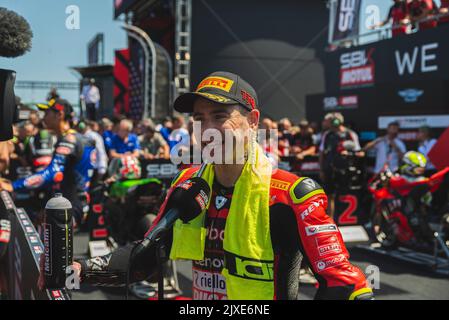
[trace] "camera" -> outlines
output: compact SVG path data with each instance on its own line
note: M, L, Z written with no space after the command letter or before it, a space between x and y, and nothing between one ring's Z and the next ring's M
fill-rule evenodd
M15 71L4 69L0 69L0 141L4 141L12 139L13 135L12 126L15 123L19 121L19 110L16 98L14 91L14 85L16 77Z

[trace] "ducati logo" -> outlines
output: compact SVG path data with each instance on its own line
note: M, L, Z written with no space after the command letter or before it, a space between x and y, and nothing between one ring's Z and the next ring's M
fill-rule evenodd
M222 196L217 196L215 200L215 206L217 210L220 210L225 204L227 202L227 198Z

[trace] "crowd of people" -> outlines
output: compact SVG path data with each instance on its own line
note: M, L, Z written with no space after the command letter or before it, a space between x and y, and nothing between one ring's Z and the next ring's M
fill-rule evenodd
M380 27L392 22L392 36L396 36L407 33L409 24L413 29L424 30L437 27L439 25L446 24L449 20L449 1L445 0L441 0L441 3L439 7L433 0L393 0L394 3L391 7L385 20L374 26L372 28Z
M276 120L266 117L261 120L260 128L271 132L271 136L267 134L267 140L276 140L277 144L263 143L266 154L277 161L284 159L294 159L300 161L307 157L315 157L319 160L322 182L331 189L332 182L331 175L334 158L343 152L344 141L352 141L351 147L359 157L364 157L367 153L375 158L373 173L378 173L387 166L393 171L397 170L403 156L407 151L405 143L398 138L400 127L398 121L389 124L384 135L361 146L358 134L347 125L341 113L334 112L326 114L321 124L303 119L296 124L287 118ZM150 119L135 121L129 120L123 115L102 118L98 121L86 120L77 121L72 127L88 139L94 141L97 149L97 171L100 177L106 174L110 161L130 156L144 160L164 159L169 161L171 153L176 145L185 144L191 141L193 118L188 119L179 114L172 117L168 117L159 124ZM48 164L57 138L44 128L38 111L30 111L29 120L20 122L14 126L14 138L8 145L4 145L2 153L10 155L8 165L2 161L2 175L15 179L17 167L36 167L32 162L39 158L42 164L36 166L40 169ZM426 156L436 141L433 137L429 127L420 127L418 134L418 151ZM427 170L433 170L434 166L428 161Z
M324 116L320 124L303 119L296 123L287 118L277 120L267 117L262 118L259 127L266 131L266 140L260 142L267 156L274 164L283 161L300 163L305 160L318 163L320 172L313 177L322 183L330 199L329 214L333 214L333 198L340 185L345 185L336 174L336 167L341 166L342 160L348 152L361 159L360 163L366 167L366 155L374 159L374 164L369 173L378 174L387 168L393 172L398 170L407 151L406 144L398 138L400 127L399 122L393 122L388 125L385 134L361 146L358 134L346 123L342 113L330 112ZM191 149L197 143L193 131L194 117L188 118L179 113L156 124L152 119L144 119L140 121L133 121L120 114L109 117L104 117L97 121L93 120L93 112L89 112L88 117L80 120L73 114L70 119L70 127L95 146L95 180L101 180L112 176L110 168L136 159L145 161L158 159L168 161L176 153ZM7 144L3 144L1 152L8 161L0 161L0 174L12 181L42 170L50 164L57 143L58 137L43 124L42 113L36 110L31 110L28 120L20 122L14 126L14 139ZM436 142L429 127L421 127L417 135L418 143L415 149L426 156ZM49 101L62 101L55 89L48 94ZM435 168L429 160L426 169L428 174L435 172ZM135 170L135 174L127 173L126 177L138 177L141 168ZM44 109L49 105L43 104ZM92 179L86 176L86 180Z

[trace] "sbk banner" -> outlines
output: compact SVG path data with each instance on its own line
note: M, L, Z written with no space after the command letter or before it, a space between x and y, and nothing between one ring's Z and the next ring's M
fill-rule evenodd
M335 14L335 19L332 38L332 41L337 41L341 40L357 35L359 31L359 19L361 3L361 0L338 0L336 13Z

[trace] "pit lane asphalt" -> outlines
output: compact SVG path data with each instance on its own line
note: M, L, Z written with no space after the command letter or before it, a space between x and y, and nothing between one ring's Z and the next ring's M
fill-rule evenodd
M379 289L374 290L377 300L414 300L418 299L429 300L445 300L449 299L449 276L438 275L419 266L413 265L410 263L399 261L393 258L379 255L354 247L348 246L349 251L351 256L350 261L364 272L368 266L373 265L378 267L380 271L380 278ZM99 288L81 284L81 290L72 291L72 298L75 300L105 300L109 299L118 300L124 299L124 288ZM179 284L184 296L191 297L192 293L191 283L192 279L191 262L177 262ZM75 234L74 245L74 256L81 256L86 254L88 245L88 235L84 233ZM299 300L309 300L313 299L316 289L313 285L301 284L299 291ZM130 299L137 299L130 295Z

